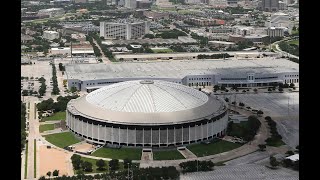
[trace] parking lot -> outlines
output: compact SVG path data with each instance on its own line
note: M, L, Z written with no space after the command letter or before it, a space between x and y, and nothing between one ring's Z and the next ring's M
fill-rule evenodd
M247 94L237 94L236 99L237 103L242 102L247 106L249 106L252 108L263 111L265 116L267 115L277 122L277 127L279 134L283 137L283 141L288 145L294 148L295 146L299 144L299 92L292 92L290 93L269 93ZM232 103L235 99L235 95L220 95L223 97L227 97Z

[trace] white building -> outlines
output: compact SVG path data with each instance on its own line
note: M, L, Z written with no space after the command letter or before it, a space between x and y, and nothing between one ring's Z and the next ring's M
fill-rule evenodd
M52 8L48 9L42 9L38 11L38 12L39 17L41 15L49 15L50 19L51 17L60 16L61 16L65 14L65 12L63 8Z
M162 80L190 86L205 86L222 85L226 87L231 87L235 85L239 87L260 87L273 85L279 83L294 83L299 84L299 64L290 61L286 59L265 58L247 59L249 58L238 59L228 58L230 59L208 60L191 60L144 62L129 62L106 64L70 64L66 65L66 72L63 78L67 79L69 89L73 86L82 91L90 92L101 87L120 82L134 80Z
M278 27L272 27L267 29L266 28L267 34L269 37L283 37L284 35L284 28Z
M269 12L274 11L278 11L279 9L279 0L262 0L260 8L264 11L268 11Z
M214 47L228 47L226 48L230 47L234 47L235 45L236 44L232 42L222 41L209 41L208 44L213 46Z
M44 31L43 34L43 38L45 39L52 40L60 38L59 37L59 33L55 31Z
M137 7L137 3L136 0L125 0L125 6L126 8L135 9Z
M228 6L227 0L209 0L208 3L209 5L219 7L224 7Z
M202 0L185 0L185 3L188 4L197 4L202 3Z
M100 36L102 36L106 39L125 39L129 40L130 39L139 38L146 34L148 34L150 30L150 22L146 21L142 22L125 22L121 23L111 22L100 22Z
M156 0L156 5L160 7L173 7L173 6L172 2L169 2L169 0Z
M233 29L233 34L240 35L244 36L253 34L255 33L255 29L253 27L241 26L234 26Z

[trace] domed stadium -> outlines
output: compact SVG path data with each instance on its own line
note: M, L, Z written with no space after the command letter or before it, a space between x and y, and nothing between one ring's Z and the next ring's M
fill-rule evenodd
M67 106L67 118L66 123L68 128L74 133L90 142L100 144L112 144L130 146L155 147L160 147L175 146L197 142L224 135L227 127L228 116L227 111L227 105L225 101L214 96L210 96L205 93L189 87L180 84L157 80L136 80L118 83L103 87L79 98L70 101Z

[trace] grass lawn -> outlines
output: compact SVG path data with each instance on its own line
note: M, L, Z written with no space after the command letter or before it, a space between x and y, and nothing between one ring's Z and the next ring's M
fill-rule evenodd
M233 123L232 125L232 129L229 135L231 136L240 137L244 137L246 132L245 129L246 127L247 129L247 126L248 122L244 121L243 122L237 123Z
M81 142L70 132L62 132L64 133L59 133L47 135L44 136L46 140L55 145L61 148L63 148L70 145L75 144L79 142Z
M45 121L60 120L66 120L66 112L65 111L63 112L58 112L53 114L53 115L49 117L45 117L41 120Z
M288 41L289 44L292 44L299 45L299 40L291 40L293 41Z
M34 139L34 178L36 178L36 139Z
M43 131L53 130L54 128L54 124L42 124L44 125L40 125L39 128L40 133L45 132Z
M25 159L25 164L24 171L25 169L24 175L25 180L27 177L27 169L28 155L28 143L26 143Z
M280 146L285 145L285 143L280 139L276 138L270 139L272 138L268 138L266 141L266 145L269 146L279 147Z
M187 148L197 156L200 157L217 154L220 153L232 150L233 149L240 147L241 145L236 143L232 143L227 141L221 140L218 141L213 143L207 144L198 144L187 146Z
M177 150L172 150L170 151L153 151L153 159L156 160L170 160L181 159L185 159L183 155Z
M108 148L104 148L104 147L99 149L93 153L92 152L92 156L108 158L117 159L123 159L127 158L133 160L140 160L141 158L142 151L141 149L127 148L114 149Z

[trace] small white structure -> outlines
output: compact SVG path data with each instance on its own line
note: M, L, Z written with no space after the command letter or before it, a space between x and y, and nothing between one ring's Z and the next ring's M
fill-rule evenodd
M232 42L222 41L209 41L208 44L213 46L216 47L228 47L226 48L230 47L234 47L235 45L236 44Z
M292 161L298 161L299 159L299 154L296 154L289 156L284 159L290 159Z
M60 38L59 37L59 33L55 31L44 31L43 34L43 38L45 39L52 40Z
M64 15L65 13L64 9L62 8L51 8L49 9L42 9L38 11L38 15L40 16L41 15L49 15L50 19L52 17Z

